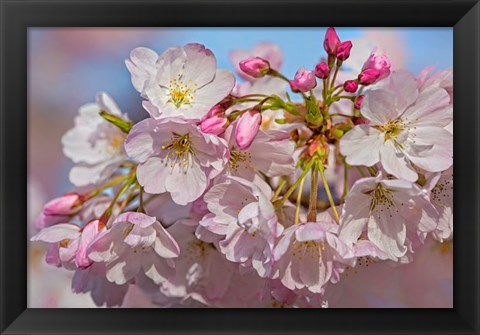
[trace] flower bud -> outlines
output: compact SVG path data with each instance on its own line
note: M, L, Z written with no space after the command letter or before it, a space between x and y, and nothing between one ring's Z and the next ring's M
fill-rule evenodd
M324 62L321 62L317 64L315 68L315 74L318 78L323 79L327 78L328 77L330 73L330 69L328 65Z
M75 214L80 210L81 200L79 195L75 193L70 193L57 198L55 198L46 203L40 216L35 223L36 228L41 229L55 224L69 221L70 217Z
M336 56L338 60L343 61L344 61L349 58L351 49L352 47L352 42L350 41L344 41L346 42L341 42L338 46L336 52Z
M356 81L352 80L346 80L344 84L344 90L349 93L355 93L357 91L358 85Z
M330 55L336 55L336 53L339 43L340 45L340 40L334 28L333 27L329 27L326 32L324 42L324 48L326 52Z
M382 73L378 70L374 69L366 69L361 72L358 76L358 80L360 84L365 85L369 85L375 83L380 78L381 74Z
M292 80L288 82L290 83L289 84L292 91L293 92L297 93L300 92L300 91L293 80Z
M380 80L386 78L390 73L390 69L391 65L389 59L384 55L375 55L375 48L367 60L364 64L362 71L369 69L374 69L379 71L379 76L377 80Z
M362 103L364 99L364 95L359 95L355 100L354 105L355 109L360 110Z
M294 79L294 84L297 89L302 92L307 92L314 88L317 84L315 76L313 72L313 71L306 70L303 66L296 73Z
M262 120L261 114L258 110L254 109L242 114L238 119L235 131L235 137L237 145L240 150L244 150L248 149L256 136L259 130Z
M270 65L268 61L262 58L258 57L253 57L255 58L251 58L241 61L239 64L240 69L245 73L255 78L260 78L264 76L268 73L270 69Z
M370 122L369 120L363 117L353 117L352 120L355 126L356 125L369 124Z
M201 121L200 126L202 132L210 134L218 135L222 134L229 124L228 120L225 116L225 109L219 104L212 107L206 117Z

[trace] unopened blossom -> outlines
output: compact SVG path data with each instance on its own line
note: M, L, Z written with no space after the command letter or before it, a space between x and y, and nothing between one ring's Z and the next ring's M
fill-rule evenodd
M330 69L328 65L324 62L322 61L315 66L315 71L314 71L316 76L321 79L324 79L328 77L330 73Z
M279 70L283 62L283 56L282 51L279 46L269 42L262 42L257 44L250 50L239 49L231 51L229 56L231 62L235 68L239 76L248 81L253 82L259 80L254 77L246 73L242 70L240 66L240 62L248 59L258 57L267 61L271 69Z
M214 233L225 237L219 242L220 250L229 261L241 263L250 262L260 276L264 277L270 274L272 263L272 251L275 240L282 232L282 227L278 222L273 206L270 200L271 194L264 194L262 190L249 181L236 177L229 177L223 182L215 185L205 194L204 199L208 209L213 215L207 215L199 224Z
M35 222L35 227L39 229L50 226L54 224L68 222L72 216L78 212L81 208L80 196L76 193L68 193L53 199L46 203L43 208L42 212L39 217Z
M339 44L336 51L336 56L338 60L343 61L347 60L349 58L352 47L353 46L351 41L344 41Z
M344 90L349 93L355 93L358 87L358 85L356 81L352 80L346 80L344 84Z
M356 126L342 137L340 144L340 152L346 156L347 163L351 165L362 165L371 166L380 162L385 171L395 176L412 182L417 180L418 176L413 164L429 172L437 172L444 171L453 164L453 135L443 128L452 121L453 115L449 96L443 88L431 87L419 93L416 78L406 70L392 73L389 79L379 88L366 92L362 105L362 115L371 122Z
M111 97L105 93L98 93L96 103L84 104L79 110L79 115L75 119L75 127L67 132L62 138L63 150L64 154L76 164L70 171L69 177L71 182L76 186L84 186L90 184L96 184L110 177L124 160L125 156L123 146L126 135L121 129L107 121L103 117L99 115L100 111L105 111L128 122L128 116L122 113Z
M419 238L424 239L427 233L435 230L439 216L437 211L430 201L426 193L416 184L403 180L384 179L383 173L379 173L376 177L364 178L359 180L354 184L345 200L345 204L342 211L341 218L340 239L351 245L357 242L365 228L369 240L392 260L397 260L406 254L409 241Z
M324 48L326 52L330 55L336 55L337 50L339 43L340 45L340 40L337 34L335 29L333 27L329 27L326 32L324 40Z
M224 140L214 135L204 133L194 124L176 119L169 119L157 120L149 118L136 124L129 133L125 146L128 156L139 163L136 173L138 181L144 188L147 193L155 194L170 193L174 202L180 205L185 205L195 200L203 194L207 187L210 180L222 172L228 159L228 150Z
M358 80L361 85L367 86L372 84L380 80L381 74L380 70L374 69L364 69L358 76Z
M104 262L106 266L106 276L109 281L121 285L126 283L133 279L140 271L157 284L164 281L175 273L173 259L179 256L180 250L176 241L155 218L142 213L124 212L115 219L111 228L103 232L94 239L88 247L87 252L88 257L96 262Z
M364 99L364 95L359 95L355 100L354 105L355 109L360 110L361 107Z
M435 207L439 213L439 218L438 225L433 233L433 237L440 242L444 242L450 240L453 235L453 166L447 170L440 173L431 174L427 180L425 187L430 193L431 202Z
M265 76L270 70L270 65L268 61L262 58L258 57L253 57L255 58L249 58L241 61L239 64L240 69L246 74L252 77L256 78L260 78Z
M218 70L214 54L202 44L191 43L181 47L172 47L168 49L159 56L152 50L145 48L138 48L132 51L130 60L125 61L132 76L132 83L146 100L143 105L153 118L158 119L173 117L201 120L213 106L227 96L233 88L235 83L233 74L226 70Z
M307 70L303 67L302 67L297 70L293 82L295 86L295 88L302 92L307 92L311 90L316 87L317 84L314 72L309 70Z
M320 221L322 222L310 222L294 225L286 229L282 235L274 250L275 266L274 278L279 278L284 286L292 290L297 290L306 289L313 293L323 293L325 285L333 279L333 275L336 267L344 267L352 262L354 255L352 249L337 237L338 227L335 223Z
M225 108L218 104L213 107L206 116L200 123L200 128L202 132L215 135L219 135L224 132L227 127L228 127L229 123L228 119L225 114Z
M240 150L248 149L258 133L262 120L262 116L260 110L255 109L248 111L244 112L238 119L235 129L235 136L236 142Z

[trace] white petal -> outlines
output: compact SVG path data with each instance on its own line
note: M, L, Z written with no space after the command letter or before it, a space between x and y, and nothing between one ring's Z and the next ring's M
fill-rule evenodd
M402 151L396 147L392 140L387 140L384 144L380 149L380 160L382 165L386 172L390 173L398 178L404 179L408 181L415 182L418 178L417 174L407 159L403 151Z
M362 165L371 166L379 162L379 151L383 141L383 136L378 130L366 125L360 125L355 127L345 134L340 141L340 150L342 154L346 156L347 163L351 165Z

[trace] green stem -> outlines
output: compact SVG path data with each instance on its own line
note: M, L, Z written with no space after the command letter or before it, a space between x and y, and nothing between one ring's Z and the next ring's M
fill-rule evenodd
M116 185L127 179L128 179L129 175L127 174L123 174L121 175L116 177L112 179L108 182L91 191L83 196L82 199L84 201L90 200L92 198L98 195L104 190L111 187Z
M307 165L301 175L293 185L292 185L281 199L277 201L279 203L274 206L278 209L283 206L286 201L294 191L301 181L307 174L313 165L314 163L314 159L312 159Z
M279 184L275 193L273 196L271 201L274 202L278 197L281 192L286 184L286 180L282 178L281 178L279 182Z
M330 203L330 205L335 216L335 218L338 224L340 222L339 215L336 209L335 204L333 200L327 180L325 176L325 174L323 164L320 163L318 166L319 166L319 170L321 175L325 190Z
M297 224L299 223L299 219L301 204L301 200L303 191L304 181L305 183L305 178L303 178L300 184L298 193L297 198L297 205L295 215L295 219L294 223Z
M372 176L376 176L377 172L377 170L373 167L367 167L367 169L371 175Z
M343 187L343 191L341 199L342 203L344 203L348 192L348 168L349 168L348 164L344 161L344 170Z
M362 169L361 170L360 166L355 166L355 167L363 178L367 177L366 176L366 175Z
M311 181L310 194L309 207L307 219L308 222L316 222L317 212L318 187L318 171L317 166L322 165L322 164L323 163L319 162L318 163L314 165L311 174Z
M338 63L338 61L335 67L335 71L331 82L330 89L330 90L334 91L333 90L335 83L336 78L340 67Z
M106 224L111 216L113 212L113 209L118 200L129 188L135 181L136 179L136 175L135 171L131 171L129 175L127 176L129 177L125 184L122 187L117 193L114 197L111 203L100 218L100 221Z

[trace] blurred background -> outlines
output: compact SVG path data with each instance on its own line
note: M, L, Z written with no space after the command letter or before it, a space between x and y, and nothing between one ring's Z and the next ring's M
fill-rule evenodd
M28 118L28 162L29 176L28 180L29 238L35 233L32 223L47 200L70 190L72 186L68 180L68 173L73 163L62 155L61 136L73 126L73 121L80 106L95 100L95 95L101 91L108 92L125 112L135 121L145 118L148 114L142 109L140 94L131 86L130 75L124 63L133 48L143 46L151 48L159 54L168 47L193 42L205 44L216 55L218 67L235 70L229 59L229 52L236 49L251 50L258 42L271 42L280 46L283 52L282 72L288 77L292 77L301 65L311 70L325 54L323 48L323 40L326 28L30 28L28 32ZM418 255L420 261L408 265L401 271L389 271L376 264L369 271L378 271L381 282L376 285L362 284L362 274L351 276L345 287L350 287L353 296L366 307L452 307L453 258L451 246L441 247L430 241ZM336 28L341 40L353 40L352 58L345 62L345 66L361 66L374 46L389 55L394 69L406 69L416 74L425 67L432 65L438 70L453 66L453 30L449 28ZM40 243L29 243L28 286L28 307L95 307L89 296L72 294L70 286L71 273L44 264L45 247ZM132 294L125 307L140 307L145 303ZM346 302L344 307L352 307Z

